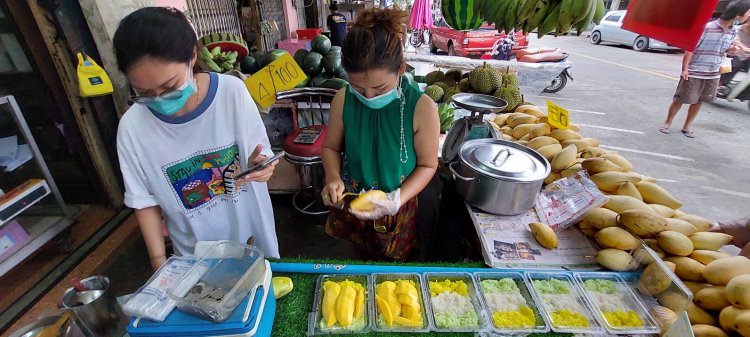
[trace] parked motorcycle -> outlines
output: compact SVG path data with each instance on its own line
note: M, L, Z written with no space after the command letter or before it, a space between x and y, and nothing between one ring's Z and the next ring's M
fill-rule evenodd
M558 49L536 48L531 48L518 51L516 55L517 62L536 63L567 63L568 54L563 52ZM566 65L558 76L553 79L551 84L542 91L549 93L555 93L561 91L567 84L568 80L573 80L573 78L570 70L572 66L570 65Z
M735 99L737 99L744 102L747 101L748 107L750 110L750 75L746 72L740 72L745 76L740 79L733 79L727 86L723 86L718 89L716 96L719 98L725 99L728 101L732 101Z

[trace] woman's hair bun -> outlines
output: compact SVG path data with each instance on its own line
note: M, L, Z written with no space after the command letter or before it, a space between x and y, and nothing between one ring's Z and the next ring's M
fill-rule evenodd
M362 12L361 11L354 24L355 27L372 28L380 28L384 30L389 34L397 34L400 36L406 33L407 12L392 8L381 9L379 8L373 8Z

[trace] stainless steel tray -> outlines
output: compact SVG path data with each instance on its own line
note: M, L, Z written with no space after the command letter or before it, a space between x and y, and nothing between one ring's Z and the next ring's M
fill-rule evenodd
M451 98L456 106L473 112L488 113L501 113L507 106L507 102L502 99L493 96L480 94L468 93L459 93L452 96Z

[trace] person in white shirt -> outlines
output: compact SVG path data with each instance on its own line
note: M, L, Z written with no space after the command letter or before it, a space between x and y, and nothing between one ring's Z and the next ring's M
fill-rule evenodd
M276 162L264 169L236 180L237 175L272 155L269 141L257 108L242 81L232 76L196 71L197 36L185 15L174 8L146 7L131 13L120 22L113 41L118 67L127 77L135 94L134 103L121 119L117 136L117 149L125 187L125 204L134 209L145 241L153 269L165 263L166 255L162 226L162 217L176 255L192 255L197 241L230 240L243 243L252 241L268 257L279 257L278 245L271 202L266 183L273 173Z

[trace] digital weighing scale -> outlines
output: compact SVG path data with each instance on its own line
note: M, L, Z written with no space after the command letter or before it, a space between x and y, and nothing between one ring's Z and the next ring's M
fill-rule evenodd
M501 113L507 106L507 102L502 99L488 95L469 93L459 93L452 96L452 101L458 107L470 111L472 115L463 117L455 122L448 132L446 136L442 151L442 159L444 163L449 163L453 161L457 158L461 145L466 141L475 139L492 138L497 138L497 132L488 122L484 120L484 115L490 113Z
M256 285L252 287L244 302L238 306L228 319L220 323L215 323L175 310L162 322L155 322L134 317L126 329L130 337L182 336L236 337L267 337L271 335L275 315L276 303L271 284L272 274L269 262L264 260L264 274Z

